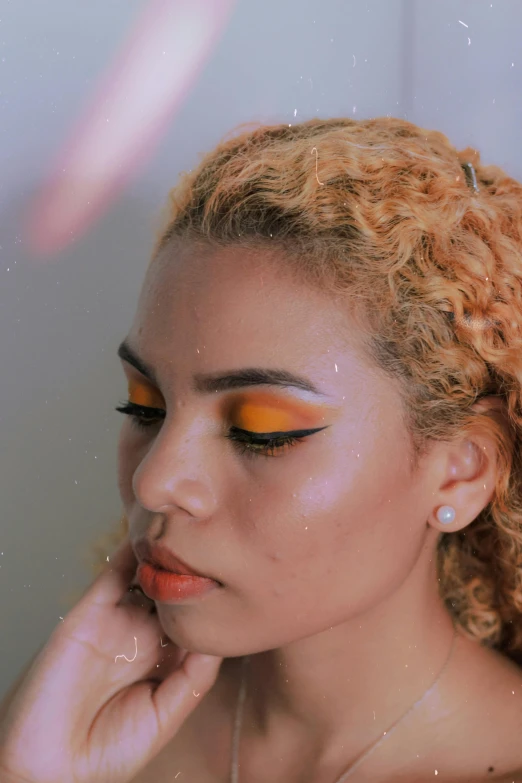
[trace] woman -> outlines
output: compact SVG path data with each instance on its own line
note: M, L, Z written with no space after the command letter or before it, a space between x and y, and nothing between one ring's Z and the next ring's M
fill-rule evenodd
M445 136L390 117L359 121L344 118L251 129L218 145L172 192L166 224L155 246L133 324L118 352L130 386L119 450L119 484L125 512L117 553L59 627L2 705L0 767L9 781L254 783L338 783L352 781L443 781L522 780L522 505L521 501L522 435L522 186L495 166L483 166L476 150L455 151Z

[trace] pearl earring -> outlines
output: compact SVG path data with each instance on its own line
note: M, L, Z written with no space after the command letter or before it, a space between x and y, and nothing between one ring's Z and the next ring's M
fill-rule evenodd
M455 509L451 506L446 505L439 507L436 513L437 518L440 523L445 524L449 524L453 522L456 514Z

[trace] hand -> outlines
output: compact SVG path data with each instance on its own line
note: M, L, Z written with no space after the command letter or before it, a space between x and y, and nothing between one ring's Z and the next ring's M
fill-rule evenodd
M127 539L111 558L110 563L59 625L0 707L0 780L22 783L129 783L171 739L215 682L223 658L187 652L162 637L162 630L156 614L151 613L151 602L145 598L137 605L128 590L138 564Z

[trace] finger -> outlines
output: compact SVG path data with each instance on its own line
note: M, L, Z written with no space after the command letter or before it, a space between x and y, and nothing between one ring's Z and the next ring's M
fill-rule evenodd
M155 754L168 742L213 685L217 677L223 658L209 655L204 655L197 653L189 653L184 659L182 665L178 668L160 684L152 695L160 730L158 738L158 745L154 750Z
M104 605L115 604L122 599L128 589L137 569L138 562L129 539L127 537L110 557L107 565L94 581L79 603L92 603Z

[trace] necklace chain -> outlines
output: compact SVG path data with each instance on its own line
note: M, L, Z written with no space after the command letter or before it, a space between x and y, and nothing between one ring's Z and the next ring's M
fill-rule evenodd
M449 652L443 665L436 678L420 698L416 701L373 743L359 756L350 765L334 783L343 783L360 765L392 732L433 690L438 683L452 656L457 632L456 625L454 624L453 636ZM251 656L245 656L242 661L241 674L241 680L235 716L232 749L231 783L239 783L238 776L238 757L240 733L243 714L243 708L246 695L246 668Z

